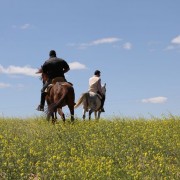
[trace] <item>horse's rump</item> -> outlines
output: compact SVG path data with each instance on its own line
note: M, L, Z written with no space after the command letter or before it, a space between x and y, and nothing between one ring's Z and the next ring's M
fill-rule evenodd
M52 102L51 103L49 107L49 108L48 112L51 113L57 109L58 108L62 108L64 106L68 105L70 107L74 107L75 95L74 89L73 86L72 86L67 82L56 82L52 87L50 90L50 94L49 95Z
M101 96L99 94L90 92L89 95L89 102L88 100L89 104L88 105L89 109L91 109L95 111L98 111L101 105Z
M82 104L83 106L83 110L84 108L87 112L88 110L89 109L98 110L101 104L101 98L97 93L91 92L85 92L87 93L83 93L79 99L74 107L76 108L80 106Z

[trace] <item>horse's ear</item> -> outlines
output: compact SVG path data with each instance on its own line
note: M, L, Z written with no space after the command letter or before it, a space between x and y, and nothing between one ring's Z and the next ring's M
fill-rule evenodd
M106 87L106 83L105 82L104 87Z

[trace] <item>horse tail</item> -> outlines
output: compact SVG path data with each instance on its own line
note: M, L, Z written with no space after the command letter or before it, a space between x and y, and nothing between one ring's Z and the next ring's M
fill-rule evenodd
M64 95L57 101L59 102L53 103L48 107L48 108L46 112L46 114L51 114L56 111L58 107L63 101L65 97L65 95Z
M87 104L88 101L87 100L88 98L87 97L88 93L83 93L77 102L74 107L75 108L79 107L82 103L85 97L86 101Z
M62 88L61 91L63 91L61 98L56 102L51 104L48 109L46 113L49 114L50 114L56 111L59 105L61 105L66 97L68 92L67 88Z

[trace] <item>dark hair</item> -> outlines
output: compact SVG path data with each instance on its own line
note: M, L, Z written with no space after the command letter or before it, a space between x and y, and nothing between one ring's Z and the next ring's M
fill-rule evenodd
M100 75L101 72L98 70L97 69L94 73L94 75Z
M49 56L56 57L56 51L55 50L51 50L49 53Z

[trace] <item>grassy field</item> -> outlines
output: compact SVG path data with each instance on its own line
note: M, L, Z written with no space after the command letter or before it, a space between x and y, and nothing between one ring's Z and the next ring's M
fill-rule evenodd
M102 119L98 121L93 120L84 122L80 120L76 120L74 124L67 122L64 125L61 120L55 125L48 123L44 118L20 119L0 118L0 179L13 179L18 180L23 179L27 180L34 179L34 180L41 179L47 180L54 179L74 179L72 180L91 179L113 180L122 179L126 180L129 179L171 179L180 179L180 117L176 117L170 116L170 117L158 119L153 118L149 119L138 118L140 119L122 118Z

